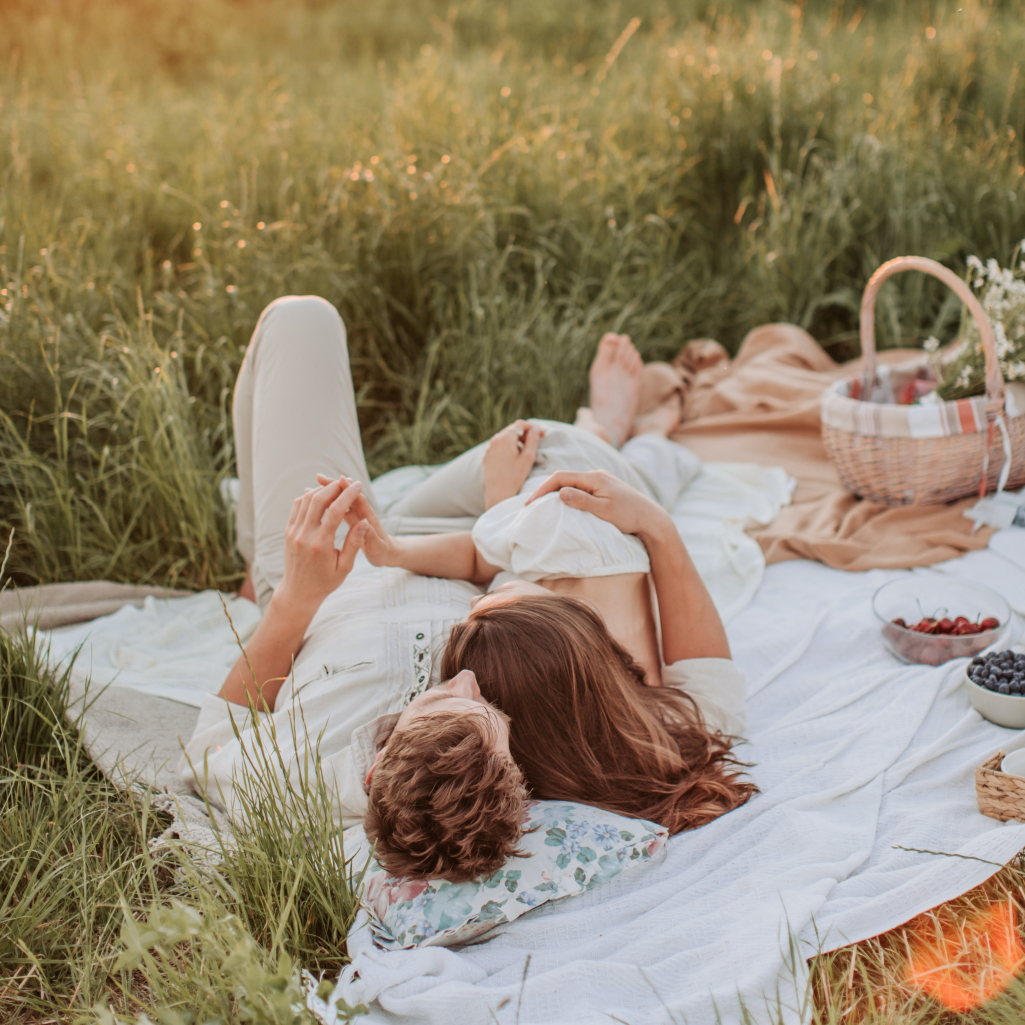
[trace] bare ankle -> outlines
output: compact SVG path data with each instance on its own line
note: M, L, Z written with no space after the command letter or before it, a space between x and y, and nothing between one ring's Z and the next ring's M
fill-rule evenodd
M580 407L577 411L576 418L573 425L590 433L611 444L613 443L608 430L595 417L592 411L589 407Z

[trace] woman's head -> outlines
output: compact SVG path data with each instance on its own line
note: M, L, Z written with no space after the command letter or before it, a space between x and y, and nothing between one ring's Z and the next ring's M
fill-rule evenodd
M473 671L484 697L511 719L511 752L536 798L573 800L657 821L674 832L702 825L746 801L756 788L738 779L727 739L708 733L692 700L673 688L645 687L643 671L611 637L599 615L589 605L565 595L512 592L503 598L479 603L465 622L454 626L440 667L443 679L464 669Z

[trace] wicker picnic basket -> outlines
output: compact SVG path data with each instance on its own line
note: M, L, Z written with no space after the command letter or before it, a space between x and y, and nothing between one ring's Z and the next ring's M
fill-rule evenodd
M845 487L856 495L891 506L947 502L1001 486L1013 488L1025 485L1025 416L1005 417L1005 388L999 365L993 328L979 301L957 275L931 259L911 256L890 260L875 271L867 284L861 304L860 327L863 361L861 374L835 383L825 391L822 401L822 434L825 447ZM874 336L875 299L882 284L890 276L910 269L932 274L951 288L964 301L979 327L986 366L986 394L956 401L914 405L865 401L860 396L871 396L879 385Z
M990 759L976 768L975 779L978 805L981 813L1001 821L1013 820L1025 822L1025 778L1003 772L1001 766L1005 752L1001 751Z

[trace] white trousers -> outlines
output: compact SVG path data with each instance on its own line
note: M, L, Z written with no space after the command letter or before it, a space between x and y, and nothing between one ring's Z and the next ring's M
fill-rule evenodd
M250 566L258 603L265 608L284 570L284 531L294 499L316 483L316 473L360 479L367 497L392 532L409 534L468 529L484 511L483 457L486 441L443 466L382 510L374 495L361 442L344 322L330 302L315 296L286 296L273 301L261 314L236 381L233 414L240 493L237 511L238 549ZM584 430L554 421L535 421L545 428L533 474L563 470L604 469L650 496L668 509L700 468L698 458L682 446L650 434L629 440L620 451Z

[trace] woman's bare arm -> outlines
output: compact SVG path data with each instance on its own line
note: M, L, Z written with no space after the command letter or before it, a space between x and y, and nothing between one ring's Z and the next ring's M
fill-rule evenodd
M370 528L362 548L373 565L399 567L421 575L464 580L482 586L488 585L500 569L484 561L473 543L471 532L406 537L393 537Z
M730 658L730 650L724 627L713 602L671 518L658 504L605 471L571 472L553 473L530 498L528 504L544 494L556 491L567 505L590 512L612 523L624 532L638 536L647 549L658 603L664 662L668 664L685 659L708 657Z
M364 525L361 546L368 560L374 566L403 568L420 575L463 580L485 587L499 571L499 567L492 566L481 557L474 544L470 532L459 532L431 535L396 537L388 533L365 497L359 495L347 511L345 518L351 530ZM322 485L330 482L330 478L319 474L317 478ZM342 478L343 485L351 482L346 478Z

